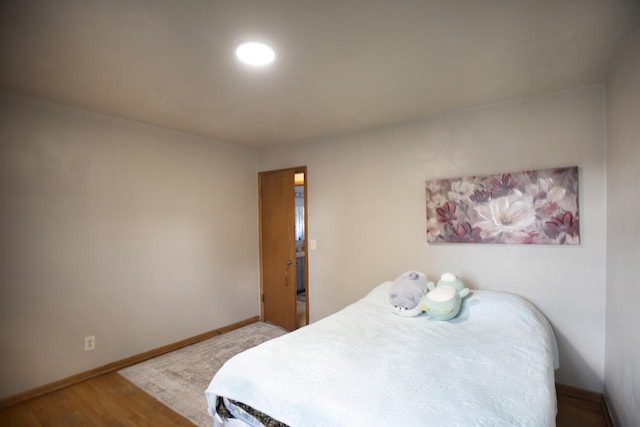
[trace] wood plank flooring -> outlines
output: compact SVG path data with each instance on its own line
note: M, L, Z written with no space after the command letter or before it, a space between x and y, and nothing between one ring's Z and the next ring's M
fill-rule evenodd
M111 372L29 400L6 408L0 412L0 426L7 427L45 427L104 426L161 426L194 427L191 422L162 404L157 400L145 393L116 372Z
M558 395L558 413L556 421L558 427L613 427L608 424L605 416L601 408L597 406L588 404L587 405L582 402L566 396Z
M114 371L9 407L0 411L0 427L45 427L104 426L123 426L128 427L151 426L162 426L193 427L192 423L144 392ZM613 427L607 421L601 404L597 399L579 392L575 394L574 389L563 386L558 389L558 406L557 427Z
M556 390L558 405L557 426L568 427L615 427L608 412L604 398L601 394L561 384L556 384Z

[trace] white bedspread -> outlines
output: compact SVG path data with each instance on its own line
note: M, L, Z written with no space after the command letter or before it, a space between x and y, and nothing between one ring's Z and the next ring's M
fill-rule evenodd
M543 315L525 300L512 294L488 291L475 291L463 301L463 308L457 318L447 322L430 321L425 315L417 317L401 317L392 313L387 302L390 281L377 287L364 298L335 314L301 329L248 350L230 359L216 374L206 391L210 414L214 415L216 396L220 395L242 402L291 426L536 426L555 426L556 404L554 369L557 365L557 350L552 330Z

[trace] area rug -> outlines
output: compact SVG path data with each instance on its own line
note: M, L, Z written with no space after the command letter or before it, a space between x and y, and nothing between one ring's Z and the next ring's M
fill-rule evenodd
M240 352L286 333L285 329L266 323L258 322L146 361L118 371L123 376L156 399L199 426L208 427L212 425L213 420L208 413L204 392L217 370L229 359Z

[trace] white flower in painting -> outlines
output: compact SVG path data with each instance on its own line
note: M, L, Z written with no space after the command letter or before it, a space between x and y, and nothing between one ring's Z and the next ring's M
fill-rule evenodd
M427 195L427 207L429 211L435 215L435 209L443 205L447 202L447 200L442 193L432 193L429 198L429 195Z
M427 220L427 236L428 242L434 242L438 241L438 237L441 233L441 224L437 221L437 217L435 215Z
M427 206L428 214L431 213L435 216L435 209L445 203L446 199L443 193L442 189L444 180L434 180L430 181L427 181L425 186L426 192Z
M476 188L473 182L466 180L461 180L452 182L451 189L448 193L449 200L468 203L470 195L472 195Z
M427 191L431 192L433 194L438 193L442 191L443 180L433 180L429 181L426 181L426 184L425 184Z
M533 200L536 209L543 209L546 215L550 215L557 211L564 203L565 196L567 191L564 187L556 185L553 179L549 177L538 179L537 183L532 183L527 186L527 193L533 196Z
M515 190L512 195L490 200L488 203L480 205L474 207L475 211L482 220L473 225L480 228L483 239L492 239L497 238L501 241L526 243L531 241L531 237L527 231L535 222L535 212L530 197L524 197L519 191Z

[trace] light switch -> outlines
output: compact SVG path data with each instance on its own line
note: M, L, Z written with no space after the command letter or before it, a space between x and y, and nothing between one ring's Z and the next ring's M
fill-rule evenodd
M316 250L316 240L314 239L310 239L309 242L309 246L310 250Z

